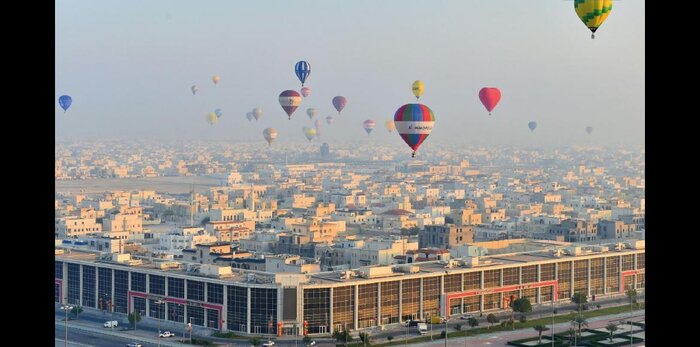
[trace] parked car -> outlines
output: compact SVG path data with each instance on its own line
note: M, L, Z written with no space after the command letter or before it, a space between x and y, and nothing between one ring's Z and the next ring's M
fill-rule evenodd
M312 340L309 344L309 346L315 346L316 345L316 341L314 340Z
M273 341L269 341L264 343L261 345L264 347L271 347L275 345L275 342Z
M164 331L159 334L159 337L164 338L172 337L176 335L175 334L170 332L171 331Z
M467 320L474 317L473 316L472 314L465 314L459 317L461 318L459 319L463 320Z
M113 328L118 326L118 321L114 320L110 321L107 321L102 325L106 328Z
M130 347L142 347L142 345L141 344L136 342L131 342L133 343L129 343L125 346Z

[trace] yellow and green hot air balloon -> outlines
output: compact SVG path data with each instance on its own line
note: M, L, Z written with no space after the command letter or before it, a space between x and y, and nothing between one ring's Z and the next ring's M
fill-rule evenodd
M424 90L424 85L422 81L418 80L416 80L412 85L412 91L414 95L415 95L418 100L420 96L421 96Z
M211 112L207 114L206 119L209 124L212 125L218 122L218 118L214 112Z
M594 33L607 18L612 10L613 0L574 0L574 7L578 16L583 22L592 32L591 38L595 39Z

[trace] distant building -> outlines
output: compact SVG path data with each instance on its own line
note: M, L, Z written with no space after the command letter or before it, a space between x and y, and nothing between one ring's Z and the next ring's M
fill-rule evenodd
M320 151L321 157L325 159L330 158L330 149L328 143L323 143L321 146Z
M451 248L455 246L474 242L474 232L472 226L458 226L451 224L445 225L429 225L419 232L419 246L422 248L428 248L432 247L437 248Z

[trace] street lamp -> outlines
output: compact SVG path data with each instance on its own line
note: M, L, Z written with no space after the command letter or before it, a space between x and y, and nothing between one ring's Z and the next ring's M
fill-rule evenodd
M65 311L65 347L69 346L68 345L68 312L73 309L73 306L67 305L63 305L62 304L61 309Z
M157 318L158 322L158 333L157 331L158 346L160 347L160 340L161 326L161 322L160 315L159 313ZM154 303L158 305L159 307L157 312L160 312L160 305L164 304L166 302L160 299L154 302Z

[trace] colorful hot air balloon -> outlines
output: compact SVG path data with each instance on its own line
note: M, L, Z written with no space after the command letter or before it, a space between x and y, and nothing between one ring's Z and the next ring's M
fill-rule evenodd
M393 120L388 120L383 124L385 124L385 128L386 128L388 132L391 132L396 129L395 124Z
M220 108L216 108L218 109L215 109L214 114L215 112L216 116L220 118L222 115L222 110Z
M435 123L435 118L431 109L422 104L405 104L396 111L394 117L394 123L399 134L408 146L413 149L412 157L415 157L415 154L419 147L429 135L432 130Z
M343 110L347 103L347 99L343 96L337 96L332 99L332 101L333 105L340 115L340 112Z
M247 112L246 114L246 118L250 121L251 121L254 119L254 115L253 112Z
M424 85L422 81L418 80L416 80L412 85L412 91L414 95L415 95L418 100L420 96L421 96L424 90Z
M216 75L215 74L212 78L213 83L216 85L218 84L221 79L220 76Z
M528 124L528 128L532 131L534 131L537 126L537 123L534 121L530 121Z
M328 125L332 124L334 118L331 116L327 116L326 119L326 121Z
M586 132L590 135L593 131L593 127L589 126L588 125L585 129Z
M305 127L303 127L303 132L307 139L310 141L316 136L317 132L315 128Z
M214 112L211 112L207 114L206 119L210 124L211 125L215 124L218 120L218 118Z
M594 34L607 18L612 10L613 0L574 0L574 6L576 13L581 20L589 29L592 33L590 38L594 39L595 38Z
M257 121L260 119L263 114L263 112L261 108L260 107L256 107L256 108L252 110L252 113L254 117L256 120Z
M302 88L301 89L301 93L304 98L308 97L310 95L311 91L312 90L308 87L304 87Z
M289 119L291 120L291 116L294 111L300 106L301 102L301 95L297 92L293 90L285 90L280 94L279 98L279 102L282 107L287 114Z
M197 85L193 85L191 88L191 91L193 95L196 95L197 90L198 92L198 87Z
M490 116L492 111L496 106L501 98L501 93L499 89L490 87L483 87L479 93L479 97L482 103L486 108Z
M317 132L317 136L320 136L321 134L320 128L321 126L321 121L318 119L317 118L314 122L314 126Z
M267 128L263 130L263 135L269 146L271 146L271 144L277 137L278 133L276 129L274 128Z
M311 71L310 65L308 62L304 61L300 61L296 63L295 67L295 71L296 75L301 82L303 88L303 86Z
M72 98L68 95L63 95L59 97L58 102L60 107L64 109L64 113L65 113L72 103Z
M375 122L372 120L368 120L370 119L363 121L363 127L365 131L366 131L368 135L371 133L375 126Z
M308 108L307 111L306 111L309 118L312 119L318 114L318 110L315 108Z

